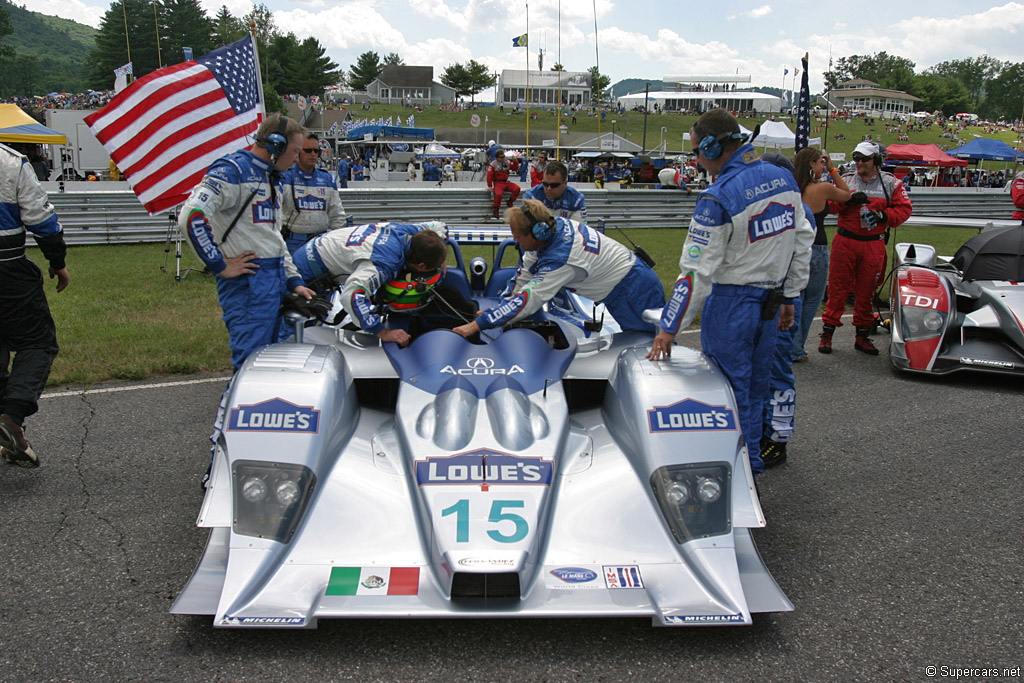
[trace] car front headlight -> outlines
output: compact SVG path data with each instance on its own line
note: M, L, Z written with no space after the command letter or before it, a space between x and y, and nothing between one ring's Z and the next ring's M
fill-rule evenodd
M901 309L901 324L904 341L908 342L932 338L940 335L945 326L948 315L946 312L904 305Z
M291 538L308 503L315 484L315 476L311 469L301 465L241 460L235 462L232 468L234 499L233 528L235 533L269 539L287 543Z
M678 543L700 538L725 534L731 530L729 494L732 468L726 463L699 463L701 464L671 465L659 468L652 475L650 481L656 498L668 525Z

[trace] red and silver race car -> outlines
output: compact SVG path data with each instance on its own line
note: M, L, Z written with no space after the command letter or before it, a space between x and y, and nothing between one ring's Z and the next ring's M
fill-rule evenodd
M988 229L968 240L949 261L938 256L931 245L901 243L896 245L891 300L891 328L890 359L895 369L942 374L962 370L976 370L1024 375L1024 225Z

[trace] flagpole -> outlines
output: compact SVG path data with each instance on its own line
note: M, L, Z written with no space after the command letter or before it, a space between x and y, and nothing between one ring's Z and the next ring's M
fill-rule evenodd
M555 159L560 160L561 156L559 148L560 144L562 84L561 79L562 67L560 49L560 18L561 0L558 1L558 31L557 42L558 78L558 102L556 106L556 144Z
M259 112L257 119L259 124L266 118L266 106L264 93L260 71L260 65L258 53L258 46L255 31L255 22L250 20L250 35L252 39L253 49L253 55L255 62L255 72L257 83L257 90L259 98L259 104L257 105Z
M530 68L529 57L529 5L526 1L526 26L527 30L526 34L527 38L526 43L526 111L527 115L526 126L526 146L524 154L524 159L520 162L524 164L529 157L530 112L531 106L529 72Z
M153 3L154 15L154 21L156 37L156 41L158 53L158 67L162 69L162 60L160 42L159 26L158 22L157 9L157 3Z
M122 0L122 7L124 20L125 32L126 44L129 64L132 60L130 50L130 45L128 29L126 10L126 4L127 0ZM127 75L134 81L133 74Z
M595 31L595 76L597 99L595 109L597 116L598 150L601 150L601 120L600 101L601 97L600 78L599 59L598 36L598 29L596 7L596 0L593 0L594 21Z
M825 82L826 88L824 94L826 105L826 111L825 132L823 146L823 150L827 153L828 133L830 117L830 101L828 96L830 92L830 89L827 82ZM831 46L830 44L829 53L829 75L832 71L832 65Z

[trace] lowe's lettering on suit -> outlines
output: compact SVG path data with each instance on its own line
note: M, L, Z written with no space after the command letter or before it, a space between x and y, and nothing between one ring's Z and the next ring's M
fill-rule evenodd
M511 375L525 372L523 368L517 364L513 364L510 368L500 367L495 367L495 360L485 357L474 357L466 360L465 367L461 367L457 368L452 365L447 365L440 370L441 373L466 376L471 375Z
M685 399L669 406L658 406L647 411L650 431L654 433L659 432L715 431L734 431L737 427L733 411L725 406L711 405L692 399Z
M261 223L274 222L275 218L276 198L268 197L266 200L257 202L252 205L253 218L252 219L254 223Z
M280 398L274 398L259 403L234 407L229 413L228 431L286 432L291 433L318 433L320 411L311 406L298 406Z
M748 224L750 242L754 242L765 238L774 236L795 227L795 214L792 206L775 202L771 202L763 212L752 217Z
M326 211L326 200L325 198L312 195L304 195L296 198L296 204L300 210L307 211Z
M480 449L451 456L430 457L414 462L418 486L431 485L502 485L515 484L550 485L553 470L552 461L536 457L523 457L488 449Z

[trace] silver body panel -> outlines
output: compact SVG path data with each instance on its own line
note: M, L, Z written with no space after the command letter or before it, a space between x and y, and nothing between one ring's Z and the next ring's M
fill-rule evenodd
M644 359L652 338L643 333L587 332L565 320L591 312L582 306L541 316L560 328L566 348L553 349L532 329L497 331L493 347L473 345L448 331L429 331L407 349L387 351L364 335L323 327L306 329L303 343L272 344L249 357L225 396L224 428L197 525L212 530L203 558L171 609L174 614L211 614L217 627L313 627L323 618L646 616L657 626L750 624L752 613L794 609L760 559L749 530L765 525L739 429L656 428L655 415L667 405L736 413L732 392L717 366L700 352L679 346L668 361L653 363ZM728 531L678 543L652 489L651 474L660 467L708 463L728 466ZM315 477L307 504L290 537L283 541L242 532L237 526L239 469L253 462L274 467L302 466ZM259 429L253 414L274 412L279 425L290 412L316 416L316 429ZM359 396L397 383L396 405L370 405ZM484 585L484 596L466 596L461 585ZM514 592L488 593L500 581L513 581ZM476 472L484 472L485 482L470 481Z

